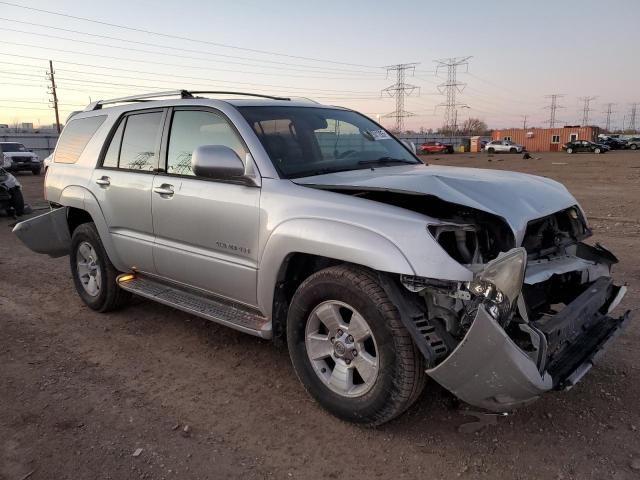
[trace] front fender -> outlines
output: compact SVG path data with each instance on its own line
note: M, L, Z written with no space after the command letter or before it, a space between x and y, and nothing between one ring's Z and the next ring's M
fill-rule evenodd
M275 287L280 268L287 256L293 253L303 253L321 256L365 266L378 271L416 275L408 260L394 243L377 233L360 227L332 220L307 219L303 218L288 221L281 224L273 231L263 250L259 265L257 288L258 302L261 310L267 316L271 316Z

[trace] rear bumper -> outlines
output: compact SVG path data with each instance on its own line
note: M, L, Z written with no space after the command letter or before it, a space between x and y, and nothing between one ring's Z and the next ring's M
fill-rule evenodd
M71 237L68 226L67 219L67 209L63 207L48 212L33 218L20 222L13 228L13 232L28 248L37 253L43 253L55 258L69 254L71 245Z
M426 372L433 378L461 399L472 405L494 411L507 411L534 401L544 392L554 389L567 389L574 385L587 373L610 342L621 330L630 318L630 311L617 318L609 316L609 311L620 301L625 292L614 285L609 277L602 277L590 285L581 295L543 325L527 324L530 329L539 335L538 351L534 352L523 352L483 306L479 307L474 322L464 338L444 361Z

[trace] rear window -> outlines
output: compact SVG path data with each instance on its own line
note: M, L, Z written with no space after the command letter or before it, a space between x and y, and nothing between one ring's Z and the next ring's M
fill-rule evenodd
M97 130L106 119L106 115L96 116L71 120L64 129L57 145L54 159L56 163L76 163L86 146Z

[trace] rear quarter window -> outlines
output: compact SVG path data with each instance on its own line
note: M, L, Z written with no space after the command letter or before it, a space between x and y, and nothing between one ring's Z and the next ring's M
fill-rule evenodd
M76 163L86 146L98 129L106 119L106 115L101 115L71 120L67 125L63 131L56 148L54 160L57 163L65 163L69 164Z

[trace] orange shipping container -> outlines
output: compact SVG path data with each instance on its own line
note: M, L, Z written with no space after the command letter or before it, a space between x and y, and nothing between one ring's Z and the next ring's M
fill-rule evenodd
M585 140L594 141L597 137L599 133L599 127L580 127L564 126L566 127L552 128L510 129L494 130L492 134L492 140L510 140L511 142L523 145L527 151L536 152L561 151L563 144L573 140Z

